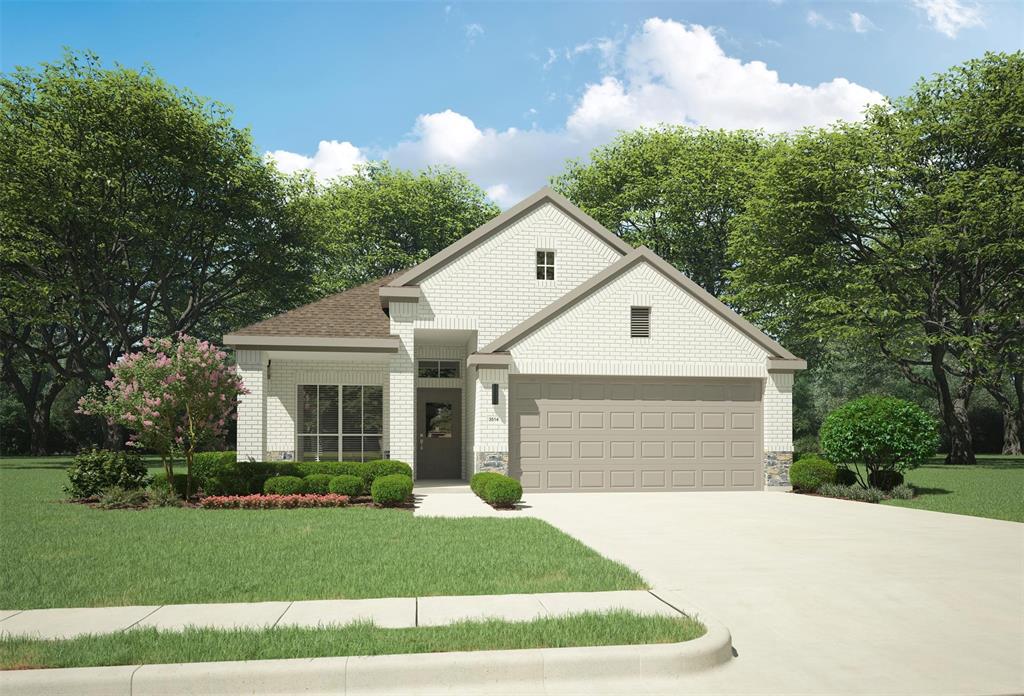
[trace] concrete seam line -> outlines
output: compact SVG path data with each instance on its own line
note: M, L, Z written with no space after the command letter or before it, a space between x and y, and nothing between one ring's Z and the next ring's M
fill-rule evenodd
M134 692L134 678L136 673L141 669L143 665L138 665L131 673L129 676L129 696L131 696Z
M418 603L419 597L414 597L414 627L419 627L418 618Z
M667 606L679 613L681 616L690 616L684 612L680 609L658 595L652 590L648 590L648 593Z
M148 618L161 609L166 605L160 605L144 616L119 631L120 632L124 632L139 624L142 621Z
M271 629L276 628L276 627L280 621L287 613L292 607L294 603L294 600L288 603L288 605L271 626Z
M1 623L20 614L24 612L26 610L17 610L12 614L2 619L0 619L0 623Z

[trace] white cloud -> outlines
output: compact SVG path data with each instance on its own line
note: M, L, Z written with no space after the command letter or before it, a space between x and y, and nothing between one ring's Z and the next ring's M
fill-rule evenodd
M358 164L365 163L367 159L358 147L347 141L324 140L319 142L317 152L311 157L283 150L268 152L265 156L275 162L278 169L285 173L291 173L303 169L309 169L322 181L338 176L350 175Z
M542 67L545 71L549 69L557 62L558 56L557 52L553 48L548 48L548 57L543 64Z
M850 12L849 15L851 26L856 33L865 33L872 30L877 29L876 25L865 15L858 12Z
M951 38L955 38L961 29L979 26L985 26L981 10L977 5L961 3L957 0L912 0L915 6L925 11L927 17L933 28Z
M605 73L599 81L587 85L561 128L550 130L509 128L502 130L478 126L469 116L450 110L419 115L408 136L396 145L372 153L362 152L347 143L359 157L371 154L401 167L418 168L446 163L464 170L501 205L508 206L544 184L549 177L561 171L567 158L585 156L592 148L607 142L617 131L662 123L699 125L715 128L758 128L778 132L860 118L866 104L881 102L881 94L840 77L814 86L785 82L762 61L744 62L726 54L709 28L652 18L618 48L613 58L622 69ZM281 163L293 153L277 152L272 155Z
M470 23L465 26L465 35L467 40L470 45L474 44L476 40L484 35L485 31L483 26L478 23Z
M821 27L827 29L833 29L834 27L833 23L825 17L816 11L812 10L809 10L806 16L806 20L809 25L813 27Z

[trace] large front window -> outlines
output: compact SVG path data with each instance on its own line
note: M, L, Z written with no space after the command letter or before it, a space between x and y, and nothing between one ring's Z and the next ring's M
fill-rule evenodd
M299 459L303 461L366 461L382 458L383 413L383 388L379 386L346 385L339 387L335 385L299 385L298 390L298 437Z

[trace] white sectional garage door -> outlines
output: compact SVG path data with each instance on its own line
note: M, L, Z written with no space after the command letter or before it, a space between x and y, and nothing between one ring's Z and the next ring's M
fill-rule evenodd
M762 486L761 384L759 380L710 380L700 379L577 377L512 375L510 393L510 473L520 479L526 491L636 490L759 490Z

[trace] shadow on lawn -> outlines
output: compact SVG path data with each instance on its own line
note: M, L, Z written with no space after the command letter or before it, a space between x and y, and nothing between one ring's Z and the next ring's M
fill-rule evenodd
M915 496L924 495L944 495L953 493L950 490L941 488L922 487L920 486L912 485L914 490Z

